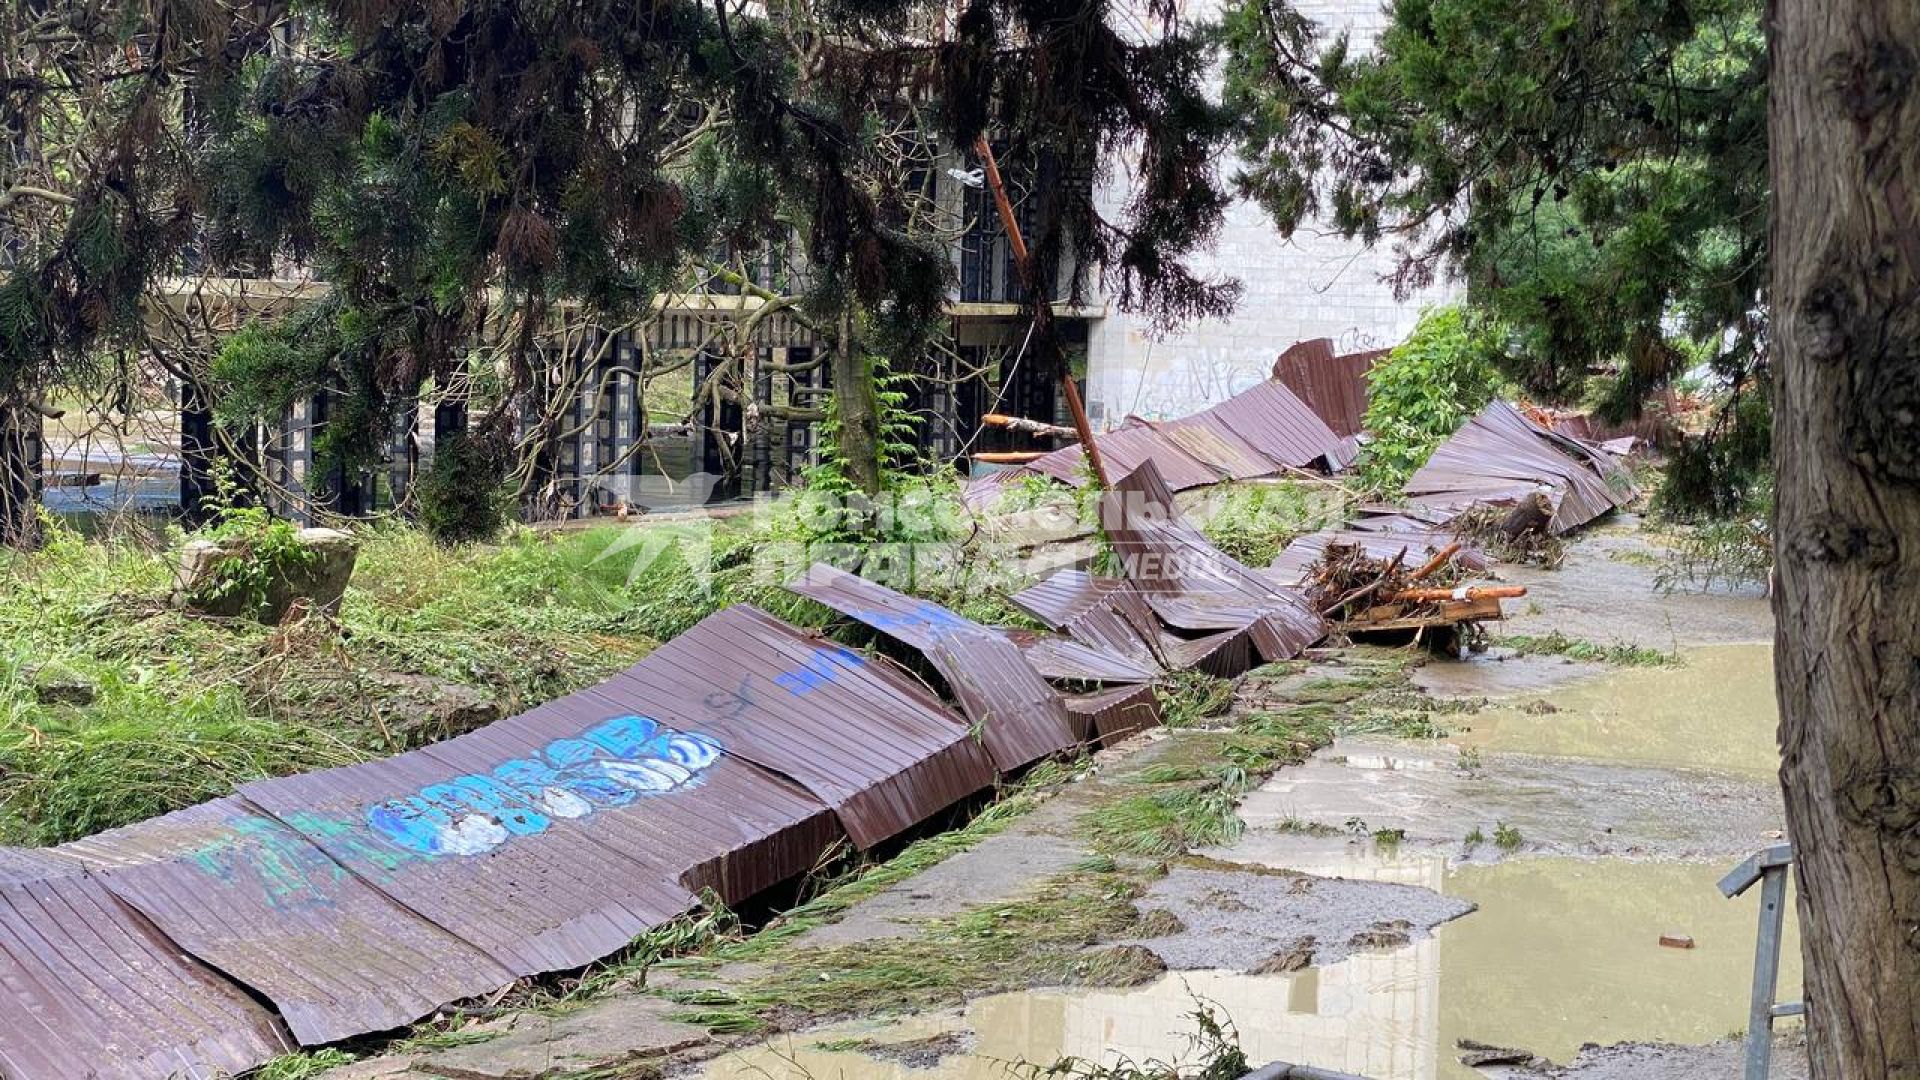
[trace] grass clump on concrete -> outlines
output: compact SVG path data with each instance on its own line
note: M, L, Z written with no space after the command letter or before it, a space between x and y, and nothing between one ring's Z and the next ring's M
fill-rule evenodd
M1518 655L1547 655L1562 656L1572 660L1635 667L1676 666L1682 661L1676 652L1623 643L1601 644L1570 637L1557 630L1544 635L1519 635L1499 638L1494 641L1495 645L1510 649Z
M1155 693L1161 707L1163 726L1174 729L1201 726L1204 721L1225 714L1233 705L1236 685L1233 680L1221 678L1194 670L1169 673L1155 684Z
M729 1034L796 1025L841 1015L876 1015L957 1005L970 996L1032 986L1130 986L1158 974L1163 967L1143 950L1127 948L1089 949L1098 942L1128 935L1140 918L1132 902L1140 890L1136 879L1118 872L1075 872L1048 882L1030 897L977 907L955 917L927 920L915 935L826 948L784 947L757 975L732 986L664 992L683 1007L673 1018Z

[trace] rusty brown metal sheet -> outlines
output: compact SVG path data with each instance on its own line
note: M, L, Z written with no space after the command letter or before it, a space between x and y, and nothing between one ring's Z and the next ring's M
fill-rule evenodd
M1603 450L1538 426L1505 402L1495 400L1434 451L1426 464L1409 479L1404 490L1409 499L1426 509L1454 516L1478 504L1511 505L1537 490L1547 492L1556 509L1548 528L1556 534L1578 527L1611 510L1629 504L1637 495L1630 473Z
M1231 430L1205 414L1151 425L1192 456L1223 476L1238 480L1254 479L1271 475L1276 471L1274 462Z
M1256 655L1247 624L1209 633L1181 635L1169 632L1147 594L1128 580L1095 577L1079 571L1064 571L1011 597L1013 602L1038 619L1095 648L1125 655L1139 663L1170 671L1199 670L1226 678L1253 667Z
M1115 484L1102 500L1103 519L1126 578L1142 592L1162 621L1176 630L1207 632L1244 629L1263 661L1294 657L1326 633L1326 625L1301 591L1282 586L1219 551L1175 509L1171 494L1150 461Z
M1337 436L1349 437L1361 433L1368 400L1367 371L1389 350L1376 350L1342 354L1336 353L1331 339L1321 338L1297 343L1280 354L1272 373L1322 419Z
M1425 530L1388 532L1345 529L1316 532L1298 537L1279 553L1268 568L1270 575L1283 584L1297 584L1308 578L1330 544L1341 544L1360 547L1369 558L1387 560L1405 551L1404 564L1411 569L1421 565L1456 540L1451 534L1441 530ZM1475 549L1464 548L1452 558L1455 564L1469 570L1484 570L1490 565L1484 554Z
M1183 422L1222 427L1275 463L1275 473L1286 467L1304 467L1323 462L1329 470L1337 470L1351 463L1347 443L1285 385L1271 378L1187 419Z
M661 722L712 736L731 754L790 779L835 811L850 840L865 850L993 783L996 772L984 748L969 733L964 719L946 709L924 686L890 665L792 627L750 605L734 605L707 618L603 686L608 695L638 694Z
M776 884L807 872L844 836L831 809L789 781L724 751L711 758L701 743L687 743L679 733L651 722L649 702L603 684L553 701L458 740L433 746L437 756L457 759L476 770L496 761L517 761L508 774L522 788L551 791L556 785L578 796L577 801L556 792L545 797L556 804L555 826L573 829L648 871L655 882L673 881L691 891L712 888L724 903L734 905ZM523 750L538 747L538 758Z
M477 948L517 978L583 966L622 948L636 936L695 906L696 897L678 881L679 867L638 863L592 840L562 815L601 796L612 799L629 790L625 776L646 773L640 783L662 785L661 797L671 797L671 777L649 757L620 755L648 733L623 731L603 738L583 721L575 738L585 768L569 769L565 750L518 744L513 754L486 758L472 748L442 747L364 764L251 784L240 789L243 797L286 822L343 866L414 912ZM631 774L604 768L610 762L633 769Z
M1132 471L1145 461L1154 461L1168 484L1177 491L1219 483L1221 475L1152 425L1140 420L1129 420L1125 425L1095 437L1109 476ZM1025 468L1074 486L1082 486L1086 475L1085 456L1078 444L1063 447L1029 463Z
M1072 697L1067 700L1067 707L1077 718L1078 724L1089 733L1089 740L1106 745L1139 731L1159 726L1162 722L1162 714L1158 698L1151 686L1142 685L1114 688Z
M46 851L0 849L0 1014L0 1073L12 1080L159 1080L207 1080L239 1073L295 1048L292 1038L272 1016L238 988L188 956L71 859Z
M1143 596L1122 579L1096 577L1081 571L1063 571L1010 597L1011 601L1044 624L1091 648L1120 656L1132 664L1159 669L1168 666L1158 646L1159 624Z
M1018 629L1002 629L1002 633L1017 646L1040 674L1050 680L1108 684L1153 682L1161 673L1150 661L1141 662L1058 635Z
M512 973L473 947L394 902L286 825L240 799L224 798L56 848L79 861L117 897L142 914L182 950L271 1001L299 1042L312 1045L404 1025L453 1000L487 992L512 981ZM357 820L300 807L294 815L314 831L336 831L371 844Z
M932 602L910 596L826 564L815 564L798 580L787 586L790 591L818 602L920 651L941 675L1000 770L1008 772L1081 743L1082 739L1058 692L1039 674L1014 642L999 633Z

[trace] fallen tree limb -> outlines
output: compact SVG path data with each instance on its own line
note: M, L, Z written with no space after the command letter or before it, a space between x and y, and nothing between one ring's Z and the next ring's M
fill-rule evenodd
M981 416L981 423L987 426L1002 428L1007 430L1047 437L1072 440L1078 438L1072 428L1004 414L988 413Z

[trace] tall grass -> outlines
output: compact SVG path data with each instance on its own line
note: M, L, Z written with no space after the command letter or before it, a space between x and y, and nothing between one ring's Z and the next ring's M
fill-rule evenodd
M639 594L602 554L613 544L610 532L539 535L521 529L497 545L450 550L437 547L416 530L390 526L362 530L360 562L337 619L314 618L288 628L192 616L169 603L178 537L88 540L55 525L43 550L0 558L0 841L56 843L221 795L243 782L350 762L406 748L392 730L395 710L421 707L384 678L396 674L422 676L479 690L509 713L591 683L645 655L653 639L638 628ZM41 701L48 673L91 687L91 702Z

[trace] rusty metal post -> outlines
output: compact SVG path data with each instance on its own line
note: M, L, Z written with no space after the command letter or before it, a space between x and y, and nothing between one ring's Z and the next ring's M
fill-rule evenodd
M982 134L976 140L975 149L981 159L1022 283L1028 294L1029 305L1038 335L1061 364L1061 384L1075 429L1097 485L1104 490L1110 486L1077 386L1068 367L1052 321L1050 290L1042 290L1020 229L1016 220L991 148Z

